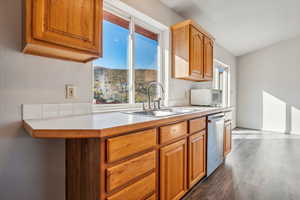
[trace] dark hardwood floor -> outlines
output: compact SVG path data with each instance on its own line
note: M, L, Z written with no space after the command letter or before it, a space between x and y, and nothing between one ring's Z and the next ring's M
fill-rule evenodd
M209 178L202 183L197 185L183 200L300 200L300 136L272 133L260 132L256 131L239 129L233 132L233 148L231 153L226 159L225 163L218 168Z

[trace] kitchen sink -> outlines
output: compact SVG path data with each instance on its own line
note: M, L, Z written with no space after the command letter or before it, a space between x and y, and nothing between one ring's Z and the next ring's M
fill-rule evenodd
M196 109L182 108L167 108L165 109L156 110L142 111L136 111L124 112L127 114L131 114L142 115L156 117L163 117L175 115L187 113L198 111Z

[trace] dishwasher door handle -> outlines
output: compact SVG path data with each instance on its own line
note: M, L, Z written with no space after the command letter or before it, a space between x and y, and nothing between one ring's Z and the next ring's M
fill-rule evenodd
M208 121L209 123L212 122L212 120L215 120L224 118L226 116L223 114L219 114L221 115L216 115L211 117L210 116Z

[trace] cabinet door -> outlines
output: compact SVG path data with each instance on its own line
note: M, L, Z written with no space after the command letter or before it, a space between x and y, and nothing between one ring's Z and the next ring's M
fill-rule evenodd
M190 45L190 75L199 80L203 79L203 72L204 58L203 60L204 52L203 54L204 46L203 48L204 42L204 37L202 33L192 26L191 27L190 35L191 33Z
M160 151L160 200L176 200L183 196L187 189L187 180L186 182L187 176L187 143L186 139L185 139L178 142L174 143L162 148Z
M92 52L99 53L100 49L100 29L102 22L102 0L30 0L33 2L32 9L33 7L32 30L32 34L35 39L76 49L85 50Z
M189 154L188 158L189 162L189 187L191 187L206 175L206 133L207 132L203 131L201 132L196 134L189 137L189 146L188 148Z
M232 135L231 126L231 122L227 122L225 123L224 136L224 156L228 155L230 153L232 146Z
M204 39L204 79L207 80L212 80L213 76L213 41L210 39L206 37Z

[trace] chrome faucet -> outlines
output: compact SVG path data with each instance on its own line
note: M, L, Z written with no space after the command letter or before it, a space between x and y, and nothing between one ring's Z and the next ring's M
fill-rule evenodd
M153 82L149 83L147 90L148 100L148 110L157 110L161 109L160 105L160 101L165 98L164 97L165 93L164 88L162 84L158 82ZM153 86L160 86L161 90L162 90L162 94L163 98L159 97L158 99L153 100L154 104L154 108L152 109L151 103L151 99L150 90ZM144 103L143 104L143 110L146 110ZM156 104L157 102L157 108L156 106L155 102Z

